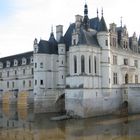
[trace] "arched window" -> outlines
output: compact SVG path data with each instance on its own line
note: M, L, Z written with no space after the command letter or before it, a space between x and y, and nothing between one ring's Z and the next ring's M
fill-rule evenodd
M89 73L91 73L91 56L89 56Z
M85 59L83 54L81 57L81 73L85 73Z
M94 56L94 67L95 75L97 72L97 63L96 56Z
M74 56L74 73L77 73L77 58L78 57Z
M128 78L128 74L126 74L125 77L125 84L128 84L128 80L129 82Z

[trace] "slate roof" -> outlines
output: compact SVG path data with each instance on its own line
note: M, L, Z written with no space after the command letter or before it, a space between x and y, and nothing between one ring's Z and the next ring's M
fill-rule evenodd
M89 45L99 46L96 35L97 32L94 30L90 29L90 31L86 31L85 29L80 29L80 33L79 40L78 44Z
M108 31L105 21L103 15L99 23L98 30L99 31Z
M22 65L22 58L26 58L27 62L26 64L28 64L26 65L30 64L30 58L33 57L33 51L29 51L31 52L27 52L19 54L6 57L0 58L0 62L4 63L3 64L3 68L7 67L6 66L6 62L9 61L10 63L10 67L13 67L14 65L14 60L16 59L18 62L18 66Z
M100 21L98 17L94 17L96 18L93 18L89 20L90 28L97 30L98 30Z
M54 37L53 33L51 33L49 40L49 41L44 40L40 40L39 45L38 43L39 48L38 49L38 53L54 54L58 54L58 44Z

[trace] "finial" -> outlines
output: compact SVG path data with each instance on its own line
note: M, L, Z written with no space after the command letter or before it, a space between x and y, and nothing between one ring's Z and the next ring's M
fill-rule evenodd
M102 9L102 17L103 15L103 7Z
M121 28L122 26L122 16L119 18L121 18L120 21L121 19L120 24L121 22Z
M51 33L53 33L53 24L51 27Z
M98 16L99 11L98 13L98 7L97 10L97 18Z

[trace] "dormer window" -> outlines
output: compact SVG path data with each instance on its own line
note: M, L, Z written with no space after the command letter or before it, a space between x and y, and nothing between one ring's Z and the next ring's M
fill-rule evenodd
M6 67L10 67L10 61L7 61L6 63Z
M22 65L25 65L27 61L26 58L22 58Z
M30 59L30 63L33 63L33 57L31 55Z
M4 63L0 62L0 68L3 68L3 64Z
M15 58L14 62L14 66L17 66L18 64L18 62Z

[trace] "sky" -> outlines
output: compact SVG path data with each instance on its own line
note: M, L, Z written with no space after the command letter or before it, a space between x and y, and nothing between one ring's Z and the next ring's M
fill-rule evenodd
M75 22L75 15L79 14L83 15L85 0L4 0L0 0L0 57L3 57L33 50L33 42L36 37L38 41L41 39L48 40L51 32L51 27L53 26L54 35L55 33L56 25L63 25L64 29L64 34L70 23ZM129 0L131 1L125 0L86 0L88 6L89 18L97 17L96 16L97 7L99 11L99 17L101 17L101 9L103 8L104 12L104 16L106 23L109 29L109 24L114 22L120 27L120 20L122 16L122 24L126 26L131 37L135 31L138 38L140 34L140 20L139 16L140 10L139 6L140 4L139 0Z

